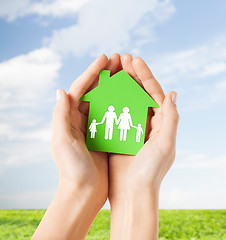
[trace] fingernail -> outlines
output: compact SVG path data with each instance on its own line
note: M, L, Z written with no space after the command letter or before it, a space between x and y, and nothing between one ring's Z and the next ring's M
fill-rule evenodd
M57 89L56 94L56 101L59 101L60 99L60 91L61 90Z
M100 55L100 57L105 56L107 58L108 58L106 54L105 55L104 53Z
M177 100L177 94L178 93L174 92L172 94L172 101L176 106Z

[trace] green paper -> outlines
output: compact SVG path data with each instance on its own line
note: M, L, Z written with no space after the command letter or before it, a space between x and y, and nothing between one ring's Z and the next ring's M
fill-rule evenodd
M123 70L110 77L110 71L101 69L99 77L99 85L94 89L83 96L80 100L90 102L87 131L86 140L86 145L89 150L124 154L135 155L141 149L144 144L148 107L159 107L157 103L139 86L136 81L132 78Z

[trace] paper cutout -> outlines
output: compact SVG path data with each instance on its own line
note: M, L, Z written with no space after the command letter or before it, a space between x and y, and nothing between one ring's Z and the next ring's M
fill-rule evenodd
M142 133L143 135L143 130L141 126L141 124L138 124L137 128L136 126L132 126L137 129L136 136L136 142L140 142L140 138Z
M96 123L96 119L93 119L91 124L90 125L89 129L91 133L91 138L95 138L95 134L97 131L97 127L95 126L102 124L106 121L105 130L105 135L104 137L107 141L107 139L111 140L113 135L114 120L116 125L118 125L118 129L120 129L120 141L126 141L127 134L127 130L130 130L130 126L137 129L136 138L136 142L140 142L140 138L141 132L143 135L143 131L140 123L137 127L132 125L132 121L131 116L129 112L129 108L128 107L124 107L123 109L123 113L120 114L119 119L117 119L117 114L113 111L115 110L114 106L110 105L108 108L108 110L104 115L103 119L100 123Z
M133 78L132 78L123 70L110 77L110 71L101 69L99 77L99 84L100 85L83 96L80 100L90 102L87 133L86 140L86 144L89 150L99 151L132 155L136 155L144 144L145 130L146 126L148 107L159 107L157 103L139 86Z
M120 114L118 121L119 124L118 129L120 129L120 141L126 141L127 135L127 130L130 130L130 125L132 128L133 124L132 126L132 121L131 116L129 112L129 108L128 107L124 107L122 111L124 112Z
M100 124L103 124L106 120L105 133L105 137L104 137L107 141L107 139L111 140L113 135L114 120L115 121L117 125L117 116L115 112L113 111L115 110L114 106L110 105L107 112L105 112L104 116Z
M89 129L91 133L91 138L95 138L95 133L97 132L96 125L98 125L96 122L95 118L93 121L92 119L92 123L90 125Z

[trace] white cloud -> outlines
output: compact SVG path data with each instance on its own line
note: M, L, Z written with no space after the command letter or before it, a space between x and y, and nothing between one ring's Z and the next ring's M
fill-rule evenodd
M202 46L174 53L170 53L159 56L150 65L158 79L162 80L165 84L178 82L176 83L187 81L192 82L214 76L226 72L226 37L222 36Z
M53 50L46 48L42 48L30 52L26 54L15 57L7 61L0 63L0 86L1 90L0 101L0 139L1 143L0 152L0 165L1 173L8 168L21 165L25 165L48 160L51 158L50 138L51 134L50 125L50 120L52 113L51 105L53 105L55 94L55 81L58 75L58 72L61 67L61 58Z
M5 19L8 21L13 21L18 18L33 14L41 16L46 16L61 17L75 14L82 6L90 0L43 0L39 1L25 0L0 0L0 17Z
M40 1L22 0L0 0L1 9L0 10L0 17L12 22L19 17L23 17L30 14L41 16L49 16L60 17L73 15L75 12L78 17L75 24L67 28L55 31L52 37L44 40L55 52L66 53L71 53L77 56L86 55L86 54L94 56L98 55L103 52L111 54L115 52L125 51L130 49L134 52L139 52L140 46L156 38L154 31L155 26L164 22L175 12L175 8L171 0L149 0L151 1L142 0L138 1L134 0L127 0L123 1L117 0L114 1L110 0L63 0L44 0Z
M193 47L195 48L160 55L152 58L154 60L148 64L156 78L167 92L174 90L178 92L179 98L178 106L181 114L185 112L197 112L201 110L203 111L220 104L221 105L226 103L226 82L224 76L226 72L226 35L223 35L212 40L201 46Z
M212 104L217 103L226 103L226 80L222 80L222 81L216 83L214 87L211 92L210 96L208 96L209 98L209 100Z
M209 185L205 185L205 186L199 183L196 184L199 185L199 188L187 188L182 186L178 187L173 187L173 186L166 188L161 189L160 194L160 208L167 209L224 209L225 207L225 202L226 200L225 195L222 190L222 188L217 188L213 186Z
M0 124L0 140L5 141L3 140L12 141L23 141L28 140L30 141L37 140L41 142L43 142L50 143L51 137L51 130L50 126L48 127L40 127L37 129L28 128L26 131L26 129L22 132L18 125L22 125L21 124L19 121L18 124L12 124L12 123L1 121ZM26 117L25 116L22 120L24 121ZM26 120L31 120L29 119L28 119Z
M90 1L91 0L63 0L65 1L59 0L54 0L50 1L44 1L38 2L31 4L30 11L29 13L37 14L42 16L45 15L51 15L55 17L60 17L73 14L77 12L83 5Z
M20 166L31 165L36 163L54 161L52 160L51 151L51 147L50 142L46 142L41 140L37 137L37 139L32 139L32 137L27 139L22 140L19 138L13 142L11 141L7 141L7 143L2 143L1 147L0 148L0 154L1 158L0 163L0 175L4 174L4 171L9 168ZM23 135L23 131L21 131L21 135Z
M194 153L188 150L178 150L176 160L172 168L163 181L160 193L160 208L187 209L221 209L225 208L226 196L223 191L226 178L225 172L226 168L226 155L212 156L201 153Z
M25 12L28 6L29 6L30 2L29 0L0 0L0 17L8 20L9 21L15 20L16 18L24 15L24 10Z
M50 189L52 190L26 191L22 191L19 193L7 193L9 194L1 193L0 196L0 205L2 209L8 209L12 208L14 209L16 205L17 210L18 209L42 209L47 208L55 194L55 190Z
M12 133L12 128L7 129L3 130L3 136L2 133L2 129L0 129L1 140L0 155L1 156L0 163L0 175L2 175L6 169L10 168L14 168L18 166L30 165L36 163L52 161L50 140L51 136L51 130L47 128L39 127L36 126L36 130L21 129L15 124L16 131ZM25 119L26 122L30 120Z
M109 53L124 51L131 48L131 47L135 49L147 41L153 40L154 36L154 27L166 20L174 13L175 9L170 0L159 1L157 0L152 0L148 1L144 0L136 1L127 0L123 1L119 0L112 1L100 0L90 2L80 9L78 16L78 22L74 25L54 32L53 36L45 41L51 48L62 53L68 53L76 55L74 56L89 55L97 55L104 52Z
M208 155L204 154L199 154L201 153L195 154L190 154L192 153L188 154L185 154L187 155L181 154L177 155L177 160L174 165L173 168L178 169L208 169L221 168L219 169L225 168L226 170L226 155L214 156L212 157Z
M38 99L42 100L43 96L48 92L50 88L54 87L54 80L58 77L58 72L61 66L61 60L59 56L53 51L47 48L42 48L30 52L27 54L18 56L11 59L7 61L0 63L0 86L1 90L0 101L0 109L8 108L11 104L11 106L28 105L35 104L38 100Z

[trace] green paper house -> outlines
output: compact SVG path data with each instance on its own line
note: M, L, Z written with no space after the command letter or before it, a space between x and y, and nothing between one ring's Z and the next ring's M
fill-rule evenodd
M83 96L80 100L90 102L86 140L86 144L89 150L105 152L135 155L141 149L144 144L145 133L148 109L148 107L159 107L157 103L139 86L136 81L132 78L123 70L110 77L110 71L101 69L99 77L99 85L94 89Z

